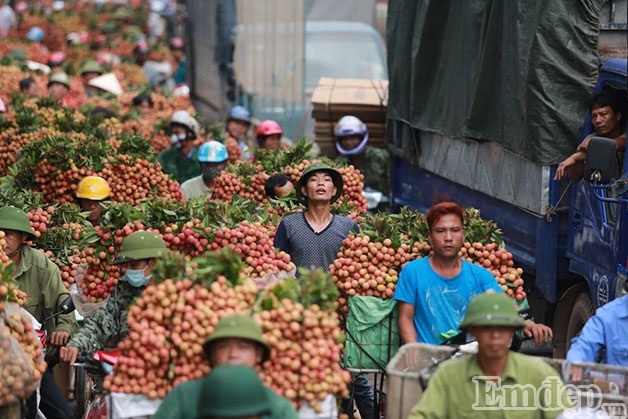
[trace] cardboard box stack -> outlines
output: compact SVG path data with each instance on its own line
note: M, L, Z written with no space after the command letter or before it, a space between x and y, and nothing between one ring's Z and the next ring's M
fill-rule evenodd
M382 80L360 79L345 79L321 78L312 96L312 116L315 120L314 132L315 136L315 141L321 149L321 155L333 158L338 154L335 145L334 126L339 119L346 115L355 115L367 125L369 132L369 145L377 147L384 147L385 124L388 93L388 81Z

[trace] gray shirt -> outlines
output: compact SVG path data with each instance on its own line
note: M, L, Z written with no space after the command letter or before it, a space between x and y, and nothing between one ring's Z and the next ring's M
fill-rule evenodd
M203 180L203 176L200 175L187 180L180 185L180 188L186 200L199 196L205 195L208 199L212 196L212 192L210 188L208 188Z
M321 268L329 273L329 267L335 260L344 240L352 231L359 232L359 227L352 219L334 214L330 223L323 231L316 233L307 221L304 213L297 213L286 216L281 222L276 233L274 241L274 246L289 254L297 267L303 267L309 269Z

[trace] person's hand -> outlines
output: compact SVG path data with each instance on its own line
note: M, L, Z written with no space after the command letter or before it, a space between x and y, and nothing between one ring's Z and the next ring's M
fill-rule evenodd
M574 157L570 156L559 164L557 168L555 173L554 180L560 180L565 176L568 169L576 164L576 161Z
M591 138L587 138L577 147L577 151L583 152L585 153L587 152L590 141Z
M414 348L406 350L404 359L406 363L406 371L416 372L420 370L419 365L423 364L422 363L422 354L420 348Z
M524 335L529 338L533 338L535 342L536 346L540 346L547 342L553 335L552 329L546 325L535 323L530 320L526 320L526 324L523 330Z
M61 361L71 364L75 363L78 357L79 353L79 352L78 348L65 346L60 348L59 357Z
M580 366L576 366L572 365L570 367L571 377L570 375L571 382L577 383L578 382L582 381L583 374L584 368Z
M54 332L53 332L50 338L50 343L53 345L58 346L62 346L66 345L70 338L70 333L66 331L56 331Z

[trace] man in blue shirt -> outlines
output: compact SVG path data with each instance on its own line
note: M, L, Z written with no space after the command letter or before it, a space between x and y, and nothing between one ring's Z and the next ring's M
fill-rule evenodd
M428 237L433 250L433 255L408 263L402 270L396 287L394 299L399 302L399 329L403 343L418 342L438 344L460 333L458 326L464 317L469 303L477 295L490 289L504 293L491 273L482 267L469 263L459 257L459 252L464 242L464 232L463 228L464 210L460 205L452 202L443 202L433 206L427 214L427 220L430 231ZM552 334L550 327L527 320L523 333L529 337L533 337L537 345L543 344Z
M572 339L571 345L567 355L567 360L574 362L598 362L602 349L607 350L601 361L603 363L624 366L628 366L628 296L623 296L612 301L597 309L596 314L587 321L579 336Z

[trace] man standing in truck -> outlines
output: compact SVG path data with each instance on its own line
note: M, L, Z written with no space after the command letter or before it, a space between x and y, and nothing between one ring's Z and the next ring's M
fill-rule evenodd
M595 132L587 136L581 144L577 147L577 151L559 164L556 171L554 179L559 180L567 176L573 181L579 180L583 175L587 149L591 138L595 136L610 138L615 140L619 164L623 161L622 154L625 150L626 140L625 132L626 126L620 103L617 97L607 92L603 92L594 96L590 103L592 125L593 125Z
M499 293L503 291L491 273L483 267L466 262L458 255L464 243L464 209L455 202L441 202L430 209L427 215L429 230L428 238L434 254L408 263L401 271L397 285L394 298L399 304L399 329L403 343L418 342L438 344L460 333L458 326L466 312L470 301L477 295L491 289ZM537 323L527 319L522 332L528 337L533 337L536 344L540 346L552 336L551 328Z

